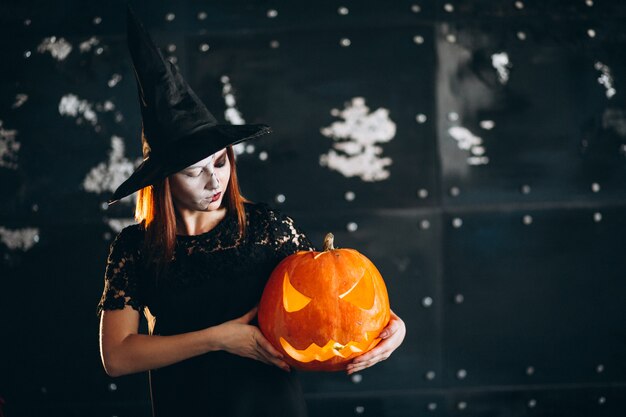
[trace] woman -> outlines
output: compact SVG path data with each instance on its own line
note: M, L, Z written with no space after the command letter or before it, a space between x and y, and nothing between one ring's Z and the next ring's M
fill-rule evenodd
M99 308L103 310L101 318L101 350L104 367L109 375L114 376L150 370L151 392L155 415L253 415L256 408L265 407L267 413L279 411L269 401L276 403L290 415L304 415L304 405L297 381L286 372L289 368L278 353L251 322L266 279L280 259L293 252L312 248L306 237L297 230L290 219L262 205L249 203L239 194L232 148L228 147L170 176L153 187L144 188L139 193L136 212L139 224L125 228L112 245L107 267L104 293ZM150 335L137 335L140 315L146 306ZM207 401L210 393L222 402ZM154 285L149 277L156 277Z
M143 128L144 161L114 193L110 203L139 190L135 213L138 224L124 228L112 243L105 273L105 287L99 304L101 356L105 370L112 377L149 370L152 407L154 416L305 416L306 410L299 382L279 353L263 336L254 322L257 304L271 271L283 258L300 250L313 250L311 244L290 218L264 204L253 204L242 197L239 191L232 144L269 133L269 127L262 125L227 126L218 124L180 75L174 65L166 62L129 9L128 22L129 45L139 89ZM373 350L355 359L346 372L357 372L386 358L403 341L405 324L394 314L382 336L384 340ZM149 335L138 334L141 311L148 318Z

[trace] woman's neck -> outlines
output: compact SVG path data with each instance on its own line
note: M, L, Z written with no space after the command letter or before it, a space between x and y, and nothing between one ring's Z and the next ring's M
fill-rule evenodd
M225 216L227 211L226 207L221 207L220 209L205 212L201 211L194 211L186 212L184 211L177 216L176 234L181 235L196 235L208 232L214 228Z

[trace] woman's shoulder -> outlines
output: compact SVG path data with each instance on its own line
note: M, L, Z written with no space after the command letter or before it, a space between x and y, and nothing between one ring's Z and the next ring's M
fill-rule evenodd
M144 238L145 230L142 224L138 223L134 223L125 226L119 231L113 242L113 246L120 246L126 249L136 249L143 240Z
M306 236L302 231L295 223L292 217L288 216L279 209L273 207L266 203L253 203L247 205L249 228L255 234L263 237L263 241L269 242L285 255L301 250L310 250L314 249Z
M145 231L143 223L133 223L123 226L117 236L123 236L127 238L139 237L144 235Z
M269 204L262 202L245 202L244 205L246 212L247 216L250 218L251 222L257 221L273 222L286 220L288 216L285 215L281 210L271 206Z

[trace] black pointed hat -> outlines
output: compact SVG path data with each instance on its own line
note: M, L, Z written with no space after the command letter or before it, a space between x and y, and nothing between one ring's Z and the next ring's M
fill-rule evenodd
M226 147L248 139L252 139L271 132L268 126L260 124L237 125L219 124L215 118L181 76L176 66L171 61L166 61L128 4L127 11L127 38L138 89L142 118L143 161L135 170L130 177L117 188L108 203L110 205L140 189L153 184Z

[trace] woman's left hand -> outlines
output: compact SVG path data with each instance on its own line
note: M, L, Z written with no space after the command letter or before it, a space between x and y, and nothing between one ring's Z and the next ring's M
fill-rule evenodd
M380 335L382 339L374 349L354 359L346 368L348 375L360 371L388 358L394 350L398 348L404 339L406 332L406 328L404 322L391 310L391 317L389 323L383 330Z

